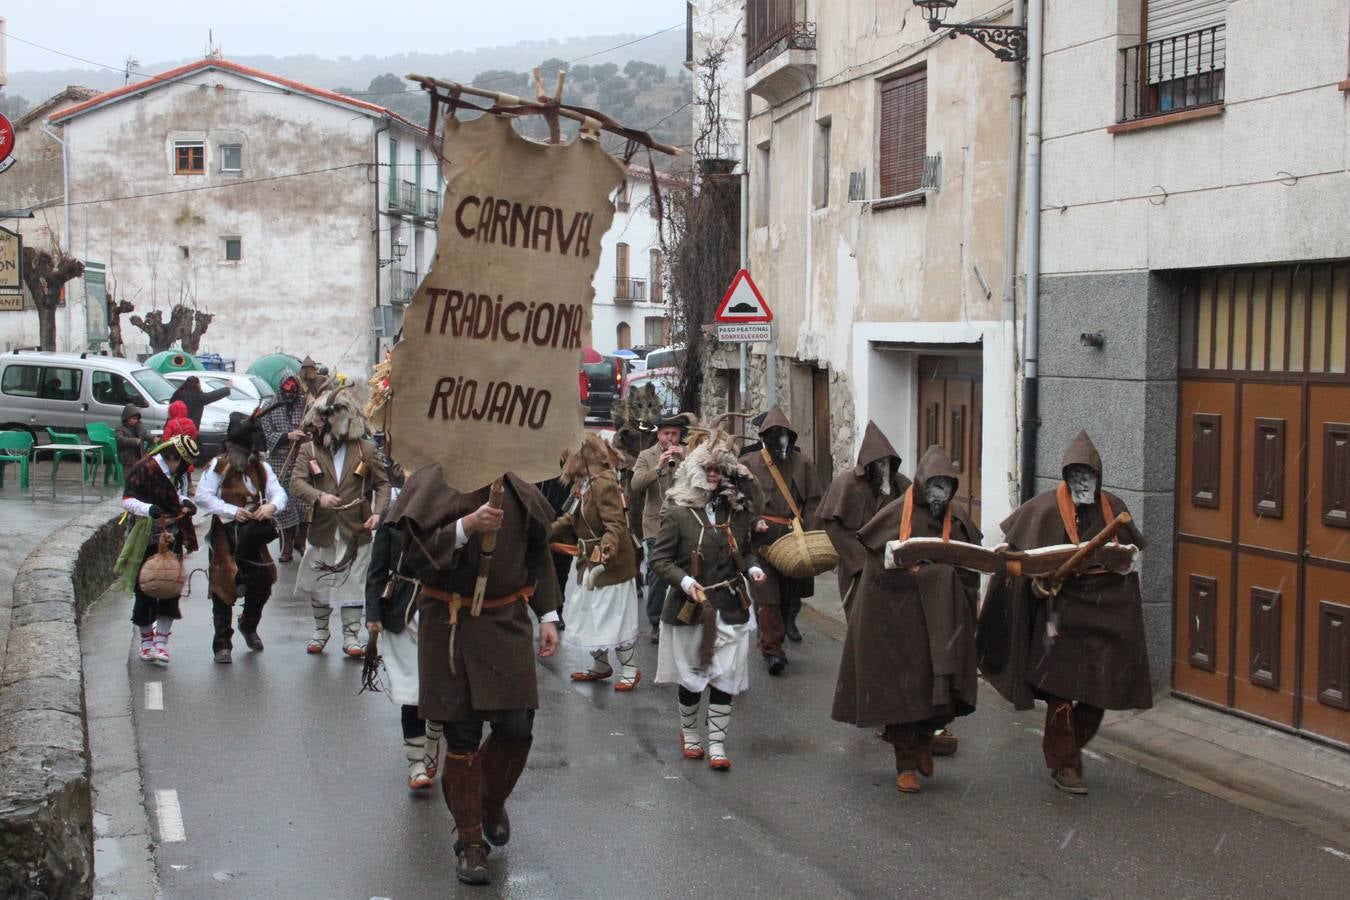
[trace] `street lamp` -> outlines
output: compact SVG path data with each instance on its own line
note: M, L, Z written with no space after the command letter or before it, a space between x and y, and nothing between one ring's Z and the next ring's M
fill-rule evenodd
M395 240L391 246L391 258L387 259L383 259L379 261L380 268L392 263L401 261L406 254L408 247L406 240L400 236Z
M965 34L974 38L999 59L1005 61L1024 61L1026 57L1026 28L1022 26L988 26L959 23L948 25L943 22L958 0L913 0L914 4L921 9L931 31L937 32L941 29L947 29L953 39L959 34Z

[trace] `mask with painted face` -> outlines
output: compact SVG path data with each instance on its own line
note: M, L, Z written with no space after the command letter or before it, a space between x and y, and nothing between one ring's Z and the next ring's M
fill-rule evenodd
M1066 468L1064 475L1065 481L1069 488L1074 504L1080 506L1092 505L1096 502L1099 485L1099 478L1097 474L1091 467L1083 465L1072 465Z
M888 457L868 463L866 467L867 479L875 495L882 497L892 496L894 475L898 464L896 460Z
M925 486L925 499L931 515L935 518L942 518L950 501L954 494L956 486L952 479L941 476L927 479Z

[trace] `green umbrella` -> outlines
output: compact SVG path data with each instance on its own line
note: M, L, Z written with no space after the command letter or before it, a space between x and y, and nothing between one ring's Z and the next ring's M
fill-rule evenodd
M281 378L287 373L298 375L301 367L301 360L291 355L280 353L273 353L259 359L248 368L247 374L258 376L268 383L275 391L279 391Z
M190 354L182 350L171 349L154 354L146 360L146 365L160 373L180 371L205 371L204 367Z

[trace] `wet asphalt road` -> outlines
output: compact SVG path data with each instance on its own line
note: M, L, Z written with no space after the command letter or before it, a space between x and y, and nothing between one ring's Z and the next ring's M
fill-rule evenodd
M175 790L182 811L183 840L158 842L156 858L165 898L332 898L768 896L1121 897L1338 897L1350 875L1350 855L1314 835L1106 757L1087 760L1092 796L1077 799L1051 789L1041 762L1036 717L1018 716L989 690L978 713L955 724L963 746L914 797L896 793L890 749L871 734L828 719L840 643L807 625L784 678L772 679L756 667L751 690L736 701L728 746L734 769L723 775L679 756L675 690L653 684L655 648L644 640L638 653L645 680L633 695L618 695L607 685L571 685L566 674L589 658L567 647L539 667L541 705L531 761L510 804L514 831L511 845L490 857L496 883L487 889L461 888L454 880L451 821L438 792L412 796L406 788L397 707L382 695L357 695L360 665L335 654L336 638L319 658L303 652L311 621L307 607L289 599L296 565L285 566L260 628L267 651L251 654L237 637L233 666L212 664L209 606L200 574L172 639L173 663L166 671L130 657L132 627L120 625L84 638L127 643L135 724L147 802L161 839L166 823L157 816L157 792ZM162 684L163 710L146 709L147 682Z

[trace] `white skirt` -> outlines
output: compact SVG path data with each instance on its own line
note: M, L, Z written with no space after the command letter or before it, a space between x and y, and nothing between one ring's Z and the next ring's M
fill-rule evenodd
M641 611L640 600L633 579L627 579L615 585L591 588L576 582L576 566L575 561L567 583L563 613L566 626L562 637L568 644L587 651L608 650L631 645L636 642L640 631Z
M416 706L419 701L419 682L417 632L417 621L415 617L399 634L382 630L378 640L378 648L386 676L384 687L386 695L395 703Z
M697 625L678 626L661 623L656 682L677 684L692 692L700 693L709 685L732 696L746 691L749 686L749 667L753 646L751 636L758 626L751 610L749 622L739 625L726 624L719 612L711 666L707 670L699 668L699 652L702 639L702 628Z
M310 598L312 604L321 605L325 603L331 607L365 607L365 584L370 561L372 544L368 542L359 548L352 565L345 572L328 574L315 569L317 562L332 566L346 553L346 540L340 539L331 547L318 547L312 544L307 547L300 562L295 585L295 596Z

